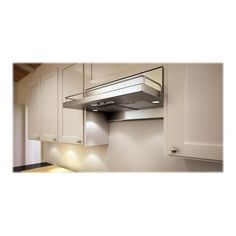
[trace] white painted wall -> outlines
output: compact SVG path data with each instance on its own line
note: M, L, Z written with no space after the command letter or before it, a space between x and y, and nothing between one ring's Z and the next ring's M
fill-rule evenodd
M35 164L38 163L42 162L41 159L41 142L36 140L32 140L28 139L28 106L25 106L25 142L24 141L25 149L25 165Z
M116 122L110 123L109 132L109 145L85 148L75 145L60 144L52 143L43 143L43 159L51 163L77 171L222 171L222 164L190 160L186 160L178 157L164 156L164 145L163 120L147 120L145 121L132 121Z
M19 166L24 165L25 155L24 141L25 133L25 114L24 105L22 104L14 104L14 107L13 112L14 116L13 123L14 121L13 128L13 142L14 146L13 155L13 166Z
M30 140L28 138L28 125L27 114L28 110L26 106L23 104L14 103L14 122L13 137L14 141L13 143L14 147L13 154L13 165L14 167L19 166L33 164L42 162L41 161L41 143L40 141Z
M14 138L13 149L13 166L15 167L17 166L33 164L41 162L41 141L28 140L28 123L27 116L28 118L27 112L28 112L26 104L27 104L27 91L28 83L30 79L30 74L18 82L14 82L14 105L13 103L14 109L14 129L13 134Z

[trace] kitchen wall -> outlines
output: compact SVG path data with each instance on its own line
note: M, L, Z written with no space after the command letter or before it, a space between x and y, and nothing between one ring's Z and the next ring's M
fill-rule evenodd
M36 163L40 163L41 161L41 142L36 140L32 140L28 139L28 106L25 106L25 142L25 165L35 164Z
M28 83L29 75L22 80L18 82L14 82L13 87L14 93L14 105L13 103L14 111L13 109L14 122L13 127L14 125L13 138L14 136L13 147L13 167L19 166L33 164L41 162L41 141L29 140L28 137L28 119L27 111L28 113L26 102L27 104L27 87Z
M13 109L14 118L13 121L13 141L14 145L13 154L13 166L19 166L24 165L25 157L25 146L24 142L25 134L25 125L24 127L25 121L25 114L24 105L22 104L16 104L15 102Z
M43 143L43 160L51 163L77 171L222 171L222 164L191 160L187 160L180 158L164 156L164 143L163 120L147 120L143 121L135 121L113 122L109 124L109 145L96 147L84 148L77 145L60 144L52 143Z

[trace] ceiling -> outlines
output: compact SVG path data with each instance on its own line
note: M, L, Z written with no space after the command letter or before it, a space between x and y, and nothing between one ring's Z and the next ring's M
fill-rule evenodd
M24 78L24 77L30 73L36 71L34 70L42 64L43 63L14 63L13 66L13 77L15 82L17 82Z

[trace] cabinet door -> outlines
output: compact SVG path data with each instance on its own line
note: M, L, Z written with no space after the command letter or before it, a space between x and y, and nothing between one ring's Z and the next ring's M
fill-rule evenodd
M65 97L71 95L83 92L83 64L74 64L72 65L65 65L60 67L59 72L59 92L60 96L59 113L59 138L60 142L69 143L74 143L83 144L83 133L84 128L83 115L83 110L77 110L73 109L63 108L63 104L66 100ZM84 96L81 95L74 98L81 98Z
M58 83L57 70L55 69L50 73L46 73L42 76L41 81L41 139L44 141L58 141L57 135L58 125Z
M150 64L142 63L144 64L124 63L95 63L93 64L85 64L85 75L86 89L89 88L108 82L116 80L122 78L134 75L160 66L160 64Z
M222 105L223 99L223 85L222 64L170 64L168 67L167 90L165 91L167 95L165 111L165 119L167 131L167 154L172 155L196 158L206 160L212 160L221 161L223 158L223 113Z
M28 138L30 139L39 140L40 138L40 80L33 80L33 81L29 83L28 90L28 134Z

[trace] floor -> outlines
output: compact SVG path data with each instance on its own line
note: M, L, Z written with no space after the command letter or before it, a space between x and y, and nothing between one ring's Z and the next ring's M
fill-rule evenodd
M15 167L13 168L13 172L39 172L58 173L69 172L73 172L69 170L68 169L57 166L51 164L46 162L42 162L42 163L33 164L31 165L27 165Z

